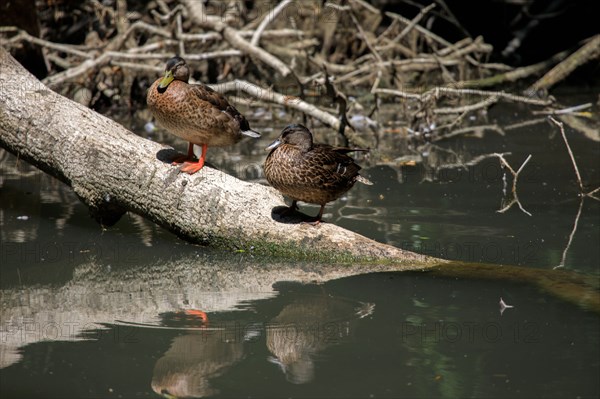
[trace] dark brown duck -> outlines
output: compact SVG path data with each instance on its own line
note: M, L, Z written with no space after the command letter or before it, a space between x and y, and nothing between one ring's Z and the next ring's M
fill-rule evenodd
M251 129L247 120L221 94L202 84L188 84L190 72L185 61L180 57L173 57L167 61L164 77L157 79L149 89L147 95L147 103L158 124L171 133L189 142L187 156L178 158L174 163L185 162L181 170L190 174L195 173L203 167L208 146L230 146L240 141L244 135L255 138L261 137L259 133ZM193 144L202 146L202 155L198 161L194 161Z
M284 195L292 199L289 211L298 210L297 201L321 205L319 213L312 221L316 224L320 223L325 204L337 199L353 187L357 181L368 185L372 184L369 180L359 175L360 168L347 153L357 151L369 151L365 149L338 147L322 144L314 144L312 134L304 125L293 124L284 128L280 136L270 145L266 149L271 150L265 162L264 167L265 176L270 184Z

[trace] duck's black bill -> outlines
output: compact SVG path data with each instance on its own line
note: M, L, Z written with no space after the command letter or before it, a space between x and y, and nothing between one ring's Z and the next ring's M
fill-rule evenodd
M274 141L271 144L264 149L267 151L272 150L278 147L281 143L282 142L278 139Z

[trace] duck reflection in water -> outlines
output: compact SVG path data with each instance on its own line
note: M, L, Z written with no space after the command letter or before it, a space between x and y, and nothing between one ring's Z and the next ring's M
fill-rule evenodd
M269 360L280 367L289 382L296 384L304 384L313 380L315 375L315 363L318 359L319 354L329 346L341 343L350 335L357 318L361 318L371 314L374 308L373 304L360 304L357 308L357 303L338 299L323 295L305 298L300 302L294 302L286 306L282 310L271 322L266 330L266 343L269 350L273 355Z
M236 340L227 343L219 332L213 331L202 331L196 333L175 337L168 351L157 362L154 368L151 386L156 393L166 397L177 397L181 398L213 396L219 391L211 386L210 380L221 375L231 366L243 358L243 342Z
M318 295L305 295L285 305L279 313L266 324L248 320L244 322L228 320L210 328L205 314L199 325L207 330L195 330L174 338L170 347L155 365L151 386L156 393L168 398L177 397L202 397L218 395L219 391L211 385L211 380L225 374L230 368L244 357L244 345L248 342L255 341L264 332L267 347L273 356L267 359L280 367L288 381L294 384L303 384L312 381L315 376L315 363L323 350L332 345L343 343L351 334L358 319L372 314L375 305L341 298L322 293ZM175 317L171 322L178 321L178 327L186 328L190 326ZM234 339L224 339L227 337L238 337Z

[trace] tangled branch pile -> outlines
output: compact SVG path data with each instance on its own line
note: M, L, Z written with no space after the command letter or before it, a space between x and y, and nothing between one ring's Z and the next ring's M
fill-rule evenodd
M185 58L195 71L193 78L208 83L227 82L214 87L219 91L243 93L245 101L275 104L301 112L305 118L311 118L335 129L351 144L372 148L372 132L366 133L360 129L376 126L374 114L382 111L381 100L394 103L392 119L404 121L408 134L429 138L441 137L457 126L468 112L486 108L500 100L517 101L540 106L550 106L550 100L481 90L482 87L538 74L552 65L545 63L515 70L505 65L486 62L493 48L480 38L465 38L453 44L424 27L433 19L448 17L433 4L423 8L411 19L389 12L383 13L362 0L323 3L316 0L297 2L292 0L257 2L250 9L242 2L204 2L195 0L138 2L117 0L113 3L89 0L82 3L68 2L61 6L49 2L40 7L41 39L15 27L0 28L3 45L15 49L25 45L41 46L48 74L42 81L55 90L97 110L126 109L131 113L145 107L145 89L162 72L165 60L177 53ZM563 53L550 61L555 63L568 55ZM600 47L597 37L593 49Z

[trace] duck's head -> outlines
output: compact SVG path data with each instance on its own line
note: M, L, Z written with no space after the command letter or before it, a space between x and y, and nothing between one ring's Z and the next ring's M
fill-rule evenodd
M178 56L175 56L167 61L165 69L165 74L161 81L159 82L158 89L161 92L165 91L169 84L174 80L179 80L187 83L189 79L189 69L184 59Z
M285 127L279 137L264 150L272 150L283 144L287 144L296 147L302 151L308 151L313 145L313 140L312 133L304 126L300 124L292 124Z

